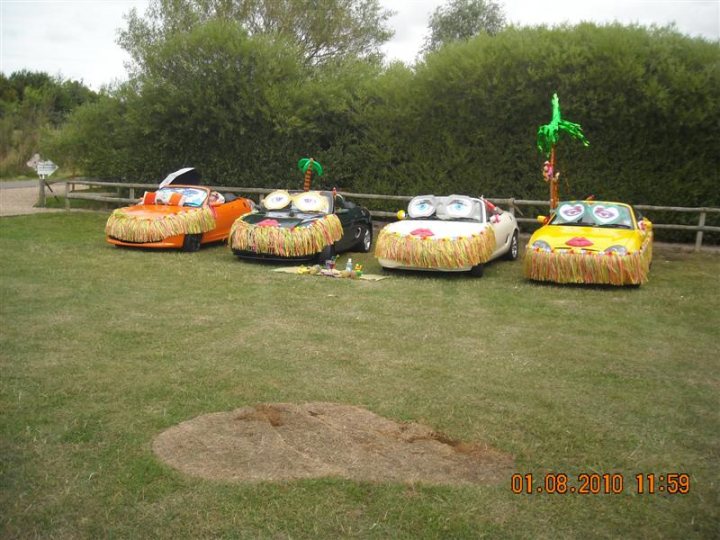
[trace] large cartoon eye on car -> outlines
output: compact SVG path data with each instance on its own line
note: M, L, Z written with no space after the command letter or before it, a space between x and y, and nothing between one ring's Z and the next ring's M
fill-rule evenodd
M435 213L436 207L436 203L434 197L428 197L417 197L411 200L408 206L408 213L411 218L417 218L428 217Z
M578 221L583 215L585 211L585 206L581 203L566 203L559 206L557 210L558 222L571 223Z
M474 204L472 200L466 197L458 196L450 196L448 202L445 206L445 214L451 218L469 218L473 214Z
M286 207L290 204L291 200L290 194L284 190L277 190L270 193L263 201L263 205L266 209L271 210L279 210Z
M621 228L632 228L632 220L628 209L624 207L615 205L593 205L592 210L592 214L595 221L598 225L605 226L615 226Z
M293 197L293 202L296 208L302 212L318 212L327 213L329 210L329 200L318 192L310 191L307 192L299 193Z

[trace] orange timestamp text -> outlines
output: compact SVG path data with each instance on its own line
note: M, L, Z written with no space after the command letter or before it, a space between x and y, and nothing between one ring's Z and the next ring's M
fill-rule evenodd
M568 494L589 495L612 494L659 494L680 495L690 493L690 476L686 473L671 472L673 473L640 473L630 476L628 481L623 473L581 473L574 475L563 473L548 473L537 475L530 473L516 473L511 476L510 486L513 494L555 494L564 495Z

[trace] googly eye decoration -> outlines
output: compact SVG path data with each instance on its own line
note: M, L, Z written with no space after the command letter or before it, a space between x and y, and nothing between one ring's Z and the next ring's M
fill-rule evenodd
M294 195L293 201L298 210L305 212L323 212L327 213L329 210L329 203L326 197L325 197L316 191L309 191Z
M431 216L436 210L435 200L433 196L420 196L412 199L408 206L408 213L411 218L422 218Z
M468 218L472 217L474 209L474 204L472 200L468 198L460 196L450 196L445 206L445 211L450 218Z
M592 208L592 213L594 218L599 224L604 225L610 224L615 222L619 219L620 215L620 211L618 207L612 206L594 205Z
M558 216L566 223L569 223L577 221L581 218L584 213L585 208L583 204L579 203L564 203L559 206L557 212Z
M284 190L277 190L270 193L263 201L263 205L266 209L271 210L278 210L286 207L290 204L291 200L290 194Z

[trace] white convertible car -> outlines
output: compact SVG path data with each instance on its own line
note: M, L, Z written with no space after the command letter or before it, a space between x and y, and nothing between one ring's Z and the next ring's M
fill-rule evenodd
M514 261L518 256L518 228L515 216L502 210L483 198L474 198L458 195L442 196L424 195L413 198L409 203L407 214L400 221L389 224L380 231L377 241L375 255L383 268L457 272L468 271L477 276L481 276L486 262L502 257Z

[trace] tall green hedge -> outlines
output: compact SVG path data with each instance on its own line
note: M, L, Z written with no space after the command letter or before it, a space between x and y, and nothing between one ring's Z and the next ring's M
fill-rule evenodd
M500 33L446 46L412 67L395 64L384 67L360 59L308 69L291 43L249 36L232 23L211 22L158 44L143 75L99 102L76 110L64 131L47 147L85 168L85 174L134 180L158 180L172 170L189 165L197 166L213 184L266 186L300 185L301 177L294 167L299 157L312 155L326 167L325 183L351 191L410 194L423 192L483 194L524 198L548 198L539 172L544 159L535 146L535 130L550 119L552 93L558 92L564 116L581 124L592 146L586 148L572 140L561 141L557 151L562 195L577 197L589 194L636 203L676 205L720 205L720 45L687 37L672 30L586 24L557 28L509 28Z

